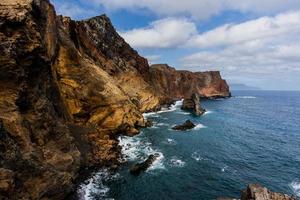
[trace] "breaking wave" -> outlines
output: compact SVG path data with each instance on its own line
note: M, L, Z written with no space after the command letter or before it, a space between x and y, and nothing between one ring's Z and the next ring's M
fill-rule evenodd
M77 196L79 200L95 200L100 198L101 199L112 199L107 197L110 190L108 186L106 186L104 182L107 181L113 181L119 178L121 176L118 174L113 174L115 175L110 174L108 170L107 169L103 169L92 175L93 176L80 185L78 190L77 191Z
M171 166L176 167L184 167L186 163L183 161L177 158L178 157L173 157L170 161Z
M177 101L169 107L167 108L163 108L159 111L155 112L143 113L144 118L146 118L150 116L153 117L158 117L157 114L169 112L172 112L176 110L182 105L183 100L179 100L181 101Z
M122 150L121 150L125 161L141 161L147 159L149 155L153 154L153 155L157 153L158 157L156 160L149 169L149 170L158 169L164 169L164 162L163 164L164 158L164 154L157 150L155 150L151 147L151 143L147 141L143 141L139 136L132 137L124 136L120 136L119 139L119 145L121 146Z
M205 128L207 127L202 124L198 124L192 129L197 130L199 130L203 128Z
M293 191L294 192L296 196L300 197L300 181L297 179L295 179L291 184L290 182L290 186Z

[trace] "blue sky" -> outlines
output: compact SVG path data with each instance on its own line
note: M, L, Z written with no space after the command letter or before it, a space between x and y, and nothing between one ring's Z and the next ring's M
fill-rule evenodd
M59 14L70 16L74 19L79 20L84 19L105 13L109 17L119 33L132 46L151 63L166 63L178 69L184 69L194 71L220 70L223 76L231 83L241 83L266 89L300 90L300 0L187 0L183 1L163 0L51 0Z

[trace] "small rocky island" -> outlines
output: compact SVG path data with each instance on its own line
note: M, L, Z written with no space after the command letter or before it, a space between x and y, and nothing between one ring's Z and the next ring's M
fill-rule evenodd
M174 127L171 128L174 130L185 131L191 129L193 129L196 125L189 120L188 120L183 123L184 124L174 126Z

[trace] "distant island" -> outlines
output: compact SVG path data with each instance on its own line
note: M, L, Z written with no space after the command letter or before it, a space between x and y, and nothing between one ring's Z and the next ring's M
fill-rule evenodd
M261 90L261 88L253 86L245 85L247 84L237 83L234 83L230 84L231 91L232 90Z

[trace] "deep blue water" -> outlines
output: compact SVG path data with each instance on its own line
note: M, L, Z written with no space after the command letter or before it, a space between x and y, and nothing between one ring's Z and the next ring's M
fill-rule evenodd
M84 184L79 192L81 196L85 194L85 199L148 200L159 200L187 199L191 200L208 199L214 199L221 196L240 197L240 191L250 183L259 183L275 191L296 195L300 196L300 92L258 91L235 91L231 99L204 101L200 104L210 112L199 118L180 110L180 105L174 106L171 111L151 114L146 116L155 122L155 127L143 129L141 134L132 138L124 137L120 138L124 153L127 157L128 163L113 176L107 176L106 172L101 170ZM156 152L160 154L159 160L146 172L137 177L129 174L128 169L132 164L145 159L147 155ZM173 125L182 123L189 119L199 126L195 129L184 132L174 131L170 129Z

